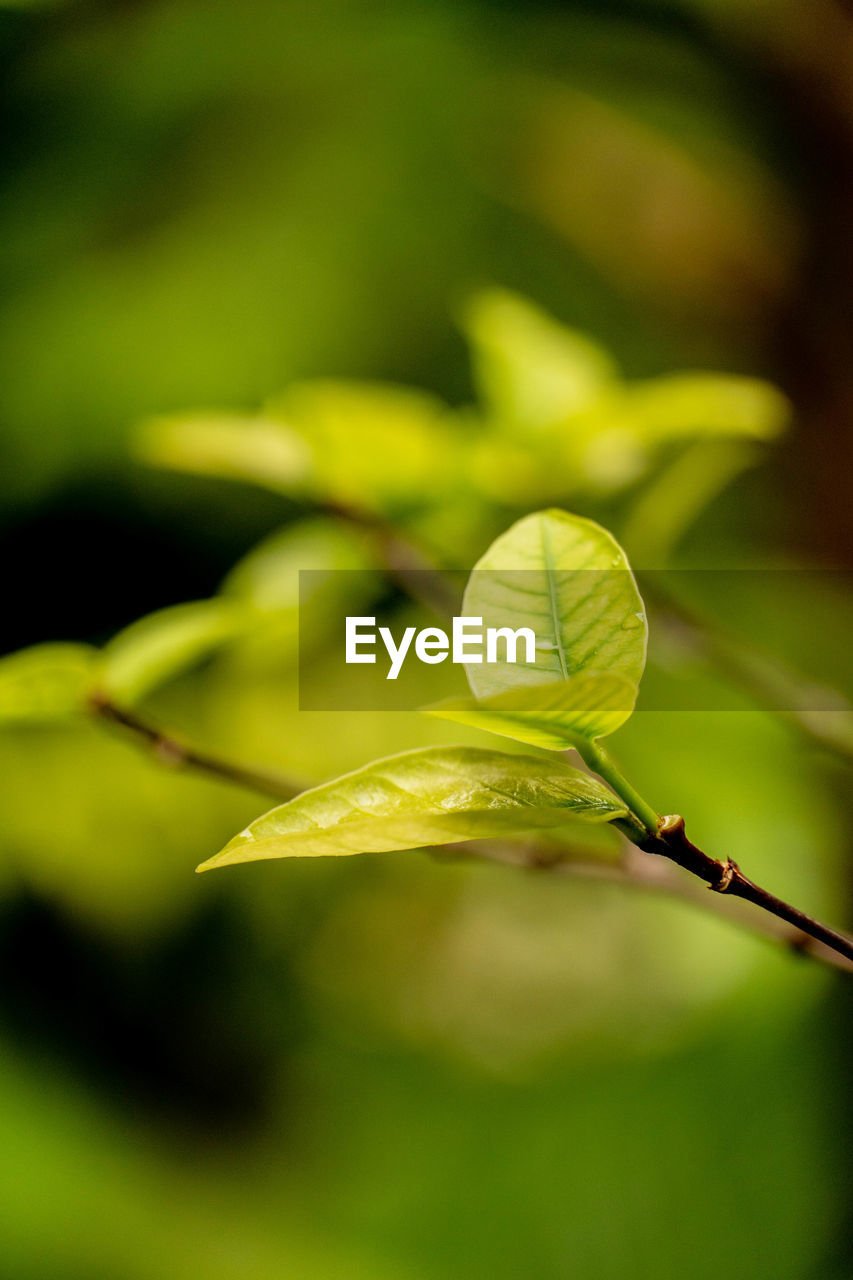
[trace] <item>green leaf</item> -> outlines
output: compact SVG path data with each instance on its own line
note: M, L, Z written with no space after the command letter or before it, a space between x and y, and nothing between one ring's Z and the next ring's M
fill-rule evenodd
M47 643L22 650L0 659L0 723L50 722L84 710L92 680L96 651L89 646L69 643Z
M595 402L603 390L619 376L611 357L588 337L564 327L529 302L504 289L491 289L474 296L463 315L463 328L471 344L475 381L481 397L498 421L527 430L554 426Z
M240 655L254 665L293 661L300 645L321 646L339 626L346 615L364 613L363 602L375 594L382 581L375 569L369 532L329 517L311 518L275 531L249 552L231 571L221 587L225 598L237 601L254 614L254 623L241 639Z
M362 509L385 510L411 505L423 506L435 492L442 492L454 470L458 444L447 407L437 398L421 390L388 384L334 380L315 380L294 384L265 408L270 416L279 417L298 432L311 452L317 493L325 499Z
M231 601L213 599L169 607L139 619L112 639L102 651L98 668L98 689L120 704L131 705L150 693L153 689L178 675L214 652L248 625L251 615Z
M790 403L775 387L758 379L711 373L673 375L614 388L568 424L564 436L565 462L578 485L599 492L616 491L637 480L655 462L664 448L675 443L735 441L753 445L774 440L784 430L790 415Z
M139 425L136 441L136 453L146 463L174 470L257 484L287 494L304 491L310 480L313 468L311 452L299 435L283 423L255 417L241 417L201 413L152 418Z
M624 553L609 533L592 521L558 510L547 510L522 518L492 544L472 571L462 604L465 616L482 617L484 627L532 628L537 638L536 664L498 662L465 665L469 683L476 698L487 698L507 690L569 679L587 671L613 673L638 686L645 664L647 629L644 607Z
M632 384L625 393L625 411L635 429L645 441L658 442L664 440L709 436L738 437L764 441L775 439L784 431L791 413L790 404L783 394L770 384L756 378L709 373L684 373Z
M636 686L616 673L585 672L565 681L561 680L530 688L511 690L480 701L466 698L450 699L424 709L426 714L479 728L549 750L566 750L615 731L628 719L633 710L637 694Z
M244 602L262 613L297 612L300 601L299 571L312 571L311 588L335 597L346 588L350 579L367 584L374 564L369 545L369 536L364 531L327 517L318 517L304 520L275 531L260 542L231 570L221 586L224 595Z
M342 855L407 849L558 826L574 817L589 822L607 822L627 816L619 799L594 779L558 760L466 747L441 747L413 751L381 760L309 791L257 819L214 857L202 864L198 870L269 858Z

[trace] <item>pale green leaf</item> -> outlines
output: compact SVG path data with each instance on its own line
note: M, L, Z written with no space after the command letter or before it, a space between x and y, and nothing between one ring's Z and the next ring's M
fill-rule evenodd
M627 816L619 799L594 779L559 760L466 747L439 747L408 752L382 760L308 791L257 819L215 856L201 865L200 870L256 860L294 856L307 857L393 851L559 826L572 818L601 823Z
M279 417L297 431L311 452L317 492L325 499L360 509L381 510L423 505L447 486L448 477L454 475L458 441L447 407L440 400L420 390L388 384L334 380L317 380L294 384L266 407L268 415Z
M624 677L614 673L584 672L566 681L559 680L530 688L515 689L480 700L469 698L450 699L424 709L427 714L482 729L538 747L553 750L565 750L614 732L628 719L633 710L637 694L637 688Z
M293 660L301 643L310 646L321 645L335 628L342 629L345 615L364 613L363 603L376 592L380 578L375 569L369 532L329 517L315 517L276 531L249 552L226 577L221 590L226 598L240 602L255 614L255 623L241 639L240 656L252 665L276 665Z
M558 424L593 403L619 375L610 356L591 339L561 325L527 300L503 289L490 289L475 295L464 312L463 328L471 344L475 381L482 400L498 421L524 429L538 429Z
M756 378L710 373L683 373L632 384L625 393L625 412L642 439L648 442L705 436L734 436L763 441L774 440L784 431L791 414L790 404L784 395L772 385Z
M136 453L146 463L174 470L257 484L287 494L303 492L309 484L312 473L312 453L299 435L283 423L261 418L198 413L153 418L139 425L136 441Z
M173 606L143 617L115 636L102 650L98 666L98 689L121 705L132 705L159 686L201 661L237 635L249 624L250 615L234 602L218 599L212 599Z
M480 699L515 688L546 684L557 679L567 680L585 671L616 673L637 687L644 669L647 638L645 610L625 555L613 537L595 522L558 510L546 510L522 518L491 545L472 571L463 601L463 614L482 618L484 628L532 628L537 640L535 664L502 662L465 665L472 692Z
M96 651L89 646L69 643L46 643L22 650L0 659L0 724L54 721L84 710L92 680Z
M222 594L246 602L263 614L298 610L300 598L300 571L311 571L313 585L317 590L324 581L331 592L345 591L348 582L372 571L373 563L366 533L328 517L315 517L277 530L261 541L231 571L222 584Z

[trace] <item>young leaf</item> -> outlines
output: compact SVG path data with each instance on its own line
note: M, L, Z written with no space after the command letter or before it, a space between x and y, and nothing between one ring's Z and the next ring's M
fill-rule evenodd
M269 858L342 855L407 849L557 826L573 818L602 823L627 816L621 801L601 784L562 761L467 747L446 747L411 751L382 760L308 791L257 819L214 857L202 864L198 870Z
M744 438L763 441L775 439L784 431L791 413L790 403L781 392L767 382L751 377L710 373L682 373L635 383L625 393L625 415L644 441L651 442L682 438L689 439L711 436Z
M326 499L361 509L384 510L407 505L423 506L433 493L442 491L456 468L457 434L450 425L447 407L432 395L416 389L390 384L319 379L294 384L267 406L267 413L292 425L311 451L316 490Z
M173 470L257 484L287 494L303 492L312 474L311 451L295 432L283 423L261 418L205 414L188 414L153 418L140 425L135 449L144 462Z
M251 550L230 572L221 586L223 596L238 603L253 615L253 623L240 638L240 654L253 665L292 661L301 645L322 645L346 614L364 614L367 610L361 605L376 592L381 580L375 570L368 532L328 517L314 517L276 530Z
M332 597L347 587L348 582L369 584L369 576L374 566L367 535L360 529L342 525L333 518L322 516L303 520L274 531L248 552L229 573L222 584L222 595L245 603L260 613L297 612L300 601L300 571L313 571L311 586L314 590L324 590Z
M589 338L562 326L538 308L507 290L491 289L478 294L469 302L462 324L471 344L475 380L482 398L499 422L518 428L535 430L554 426L591 404L618 375L614 363L605 351Z
M542 748L553 750L565 750L613 732L629 718L636 700L637 688L629 680L617 674L590 671L578 675L567 681L561 680L530 688L513 689L479 701L467 698L450 699L425 709L426 714L479 728Z
M139 619L117 635L105 646L100 657L98 675L99 689L121 704L130 705L138 701L158 686L199 662L235 636L248 624L250 615L233 602L219 599L211 599L169 607Z
M48 643L22 650L0 659L0 723L46 722L64 718L84 709L92 678L96 651L89 646L69 643Z
M637 687L645 665L647 629L644 607L624 553L609 533L592 521L558 510L547 510L522 518L491 545L472 571L463 601L463 614L483 618L484 627L534 630L537 640L536 662L532 665L522 662L466 663L466 672L474 696L484 698L512 689L566 680L588 671L614 673Z

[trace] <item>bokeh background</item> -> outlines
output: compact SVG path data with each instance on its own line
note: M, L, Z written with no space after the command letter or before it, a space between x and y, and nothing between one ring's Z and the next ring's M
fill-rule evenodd
M471 298L496 285L515 292L607 348L631 380L707 368L770 380L792 400L792 427L714 495L666 561L688 567L849 569L853 555L853 258L853 16L841 0L608 0L518 4L507 0L65 1L0 7L5 125L0 206L3 652L54 639L100 645L145 613L209 596L261 539L303 529L317 502L267 486L149 467L138 455L136 424L157 414L252 413L297 380L328 378L413 384L443 399L450 437L464 438L478 391L470 362ZM0 730L0 1275L11 1280L131 1280L308 1277L312 1280L537 1280L747 1276L752 1280L843 1280L851 1275L850 984L691 907L596 884L405 854L252 866L196 879L191 871L266 805L245 791L161 768L120 737L82 719ZM747 703L722 712L640 711L613 746L659 808L688 813L694 834L803 906L850 924L850 765ZM191 739L311 781L454 732L412 713L298 713L292 619L272 585L274 628L160 684L145 710ZM463 489L450 462L424 482L431 509L399 516L470 564L492 535L541 496L522 467L540 446L519 436ZM718 617L816 677L844 682L851 610L835 579L803 573L795 607L770 615L749 598L709 600ZM629 481L546 493L648 544ZM344 556L360 535L333 522L309 525L309 553ZM354 425L343 473L366 448ZM659 667L688 660L671 645Z

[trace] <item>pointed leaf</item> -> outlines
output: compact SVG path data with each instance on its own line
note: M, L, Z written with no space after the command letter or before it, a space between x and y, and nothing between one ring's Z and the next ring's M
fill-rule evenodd
M473 695L483 699L514 688L545 684L589 671L615 673L638 686L645 664L647 628L643 604L623 551L609 533L594 522L559 510L548 510L524 517L496 540L473 569L464 597L464 615L483 618L484 628L532 628L537 638L536 664L504 662L465 665Z
M268 858L339 855L400 850L557 826L572 818L601 823L624 817L627 812L617 797L595 780L559 760L464 747L422 749L381 760L303 794L257 819L198 870Z
M632 384L625 394L625 414L643 440L653 442L671 439L711 436L733 436L762 441L777 438L784 430L791 415L791 406L785 396L769 383L750 377L710 373L682 373Z
M638 694L635 685L616 673L585 672L565 681L560 680L529 688L510 690L482 700L467 698L450 699L424 709L427 714L479 728L538 747L551 750L565 750L613 732L630 717Z

